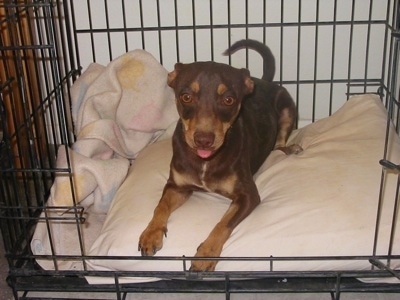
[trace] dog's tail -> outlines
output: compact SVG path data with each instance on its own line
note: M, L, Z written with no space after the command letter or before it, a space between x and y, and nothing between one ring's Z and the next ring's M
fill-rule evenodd
M271 82L275 74L275 60L273 55L269 47L259 41L247 39L248 40L240 40L235 43L222 54L226 55L230 55L234 53L238 50L246 48L254 50L262 56L263 60L263 74L262 79Z

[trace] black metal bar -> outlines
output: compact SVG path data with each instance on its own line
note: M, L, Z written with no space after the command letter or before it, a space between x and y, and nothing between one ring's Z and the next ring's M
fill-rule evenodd
M283 83L283 50L284 32L284 26L280 26L280 50L279 48L280 54L280 61L279 65L280 69L280 73L279 84L282 85ZM285 24L284 19L284 6L285 0L282 0L281 3L281 25Z
M371 264L372 264L378 267L379 269L388 271L390 274L400 280L400 274L398 274L388 266L379 261L380 260L374 259L372 259L370 260Z
M175 30L176 48L177 62L180 62L180 50L179 46L180 42L179 34L179 30ZM178 7L177 0L174 0L174 15L175 25L178 29L179 24L178 11Z
M301 23L302 18L301 11L302 1L299 1L298 19L297 38L297 55L296 76L296 81L300 83L301 78L300 74L301 60L301 34L302 30ZM300 84L297 84L296 87L296 101L295 99L297 109L299 109L300 105L301 105L300 100ZM281 79L281 84L285 84L282 81Z
M312 119L313 123L316 119L316 103L317 105L316 94L317 84L316 84L318 69L318 50L319 42L318 44L319 38L319 28L318 24L319 20L319 0L317 0L316 3L316 18L315 35L314 56L314 67L313 74L314 72L313 78L314 82L313 87L313 98Z
M104 9L106 25L106 30L108 46L109 60L111 61L113 58L112 48L111 35L109 20L108 4L108 0L104 0Z
M370 22L367 26L367 30L366 47L366 51L365 49L366 54L365 59L365 69L364 73L365 75L365 79L367 79L368 75L369 58L370 42L371 30L371 26ZM372 16L373 0L370 0L369 4L369 8L368 19L370 21L372 20ZM368 92L367 91L367 87L365 84L364 89L364 93ZM381 63L384 64L384 61Z
M92 58L93 62L96 62L96 55L94 39L94 33L96 32L94 28L93 29L92 16L92 12L91 7L90 0L87 0L88 19L89 23L89 29L87 33L91 34L90 35L90 38L92 54ZM79 32L79 30L75 30L75 33L78 34ZM77 38L76 41L78 42Z
M142 48L145 49L146 49L145 43L145 39L144 20L143 9L143 5L142 0L139 0L139 7L140 25L141 25L139 29L140 33L141 31L142 43Z
M350 82L352 67L353 44L354 35L355 15L355 0L352 0L351 11L350 31L349 41L348 58L348 74L347 74L349 82ZM350 85L348 85L347 88L347 96L350 92Z
M179 276L179 274L172 272L159 274L161 280L153 282L144 283L120 284L119 292L154 292L161 293L178 291L182 293L194 292L199 293L209 292L216 293L236 293L251 292L255 293L290 292L318 292L335 293L337 298L344 292L363 292L367 291L371 292L375 291L382 292L399 292L400 287L398 284L390 285L374 285L363 283L354 279L354 274L332 272L329 274L303 274L299 273L289 274L282 273L272 274L266 277L257 277L257 274L253 279L243 280L250 274L238 274L238 277L229 273L223 273L213 277L214 281L204 280L189 281ZM89 286L82 281L82 277L73 277L81 273L86 276L108 277L110 279L122 277L129 277L131 273L107 272L76 272L50 272L42 275L25 273L19 277L17 284L20 291L26 290L35 291L48 291L52 292L61 291L72 291L76 292L85 291L92 291L115 292L115 285L95 285ZM54 285L48 286L41 276L47 276L45 275L54 276ZM61 285L55 284L61 280L70 284ZM28 281L29 279L36 284L32 288ZM147 273L142 273L140 277L146 277ZM168 280L162 280L164 278Z
M67 39L69 47L69 54L71 61L71 70L77 70L79 65L81 65L80 60L80 53L78 43L78 35L77 31L75 14L74 13L75 9L74 4L74 0L71 0L69 7L67 1L63 1L64 3L64 12L66 20L66 30L68 38ZM75 82L77 76L73 76L73 81ZM76 59L76 64L74 59L74 58Z
M387 107L390 100L392 98L390 89L391 83L391 75L393 52L393 28L390 24L390 16L391 18L390 9L390 2L387 6L386 13L387 23L385 27L384 39L382 63L382 85L380 90L383 90L387 93L381 97L384 101L384 105ZM387 70L387 78L384 77ZM396 18L393 14L392 19ZM392 36L392 38L389 37ZM389 49L389 51L386 50Z
M125 0L122 0L122 4L121 2L122 8L122 12L123 24L123 28L125 28L127 27L126 16L126 7ZM130 51L129 50L128 40L127 35L127 31L122 32L124 33L125 51L126 52Z
M158 31L159 55L159 60L162 65L163 63L163 58L162 43L162 39L161 22L161 17L160 4L159 0L156 1L157 9L156 7L157 17L157 24L159 29Z
M211 49L210 52L211 56L210 58L213 62L214 60L214 55L215 51L214 42L214 32L213 9L213 1L211 0L209 0L209 6L210 24L210 45Z
M337 27L335 23L336 23L337 19L337 1L334 1L333 24L334 23L332 26L332 42L331 63L331 67L330 65L331 70L330 77L331 81L330 84L329 105L329 115L333 114L332 113L333 105L333 94L335 67L336 46L336 33Z
M249 37L249 17L248 4L248 0L245 0L245 34L245 38L248 39ZM249 50L247 47L245 50L245 54L246 68L249 68Z
M264 23L263 30L263 39L262 41L265 45L266 43L266 26L265 26L267 22L266 13L266 3L267 2L263 1L262 13L263 25Z
M196 26L196 1L194 0L192 0L192 18L193 24L192 28L193 32L193 45L194 51L193 53L194 57L194 61L197 61L197 34L196 30L201 28L199 27L201 26ZM211 28L206 28L209 29Z
M231 34L232 30L231 24L232 26L231 17L231 1L229 0L227 0L227 16L228 20L227 24L228 34L228 43L227 48L228 48L232 45L232 41L231 37L232 33ZM228 57L228 63L231 64L232 64L232 59L230 54Z
M124 31L131 32L149 32L154 31L156 32L160 30L160 27L150 26L144 27L145 26L141 27L115 28L105 29L99 28L77 29L75 33L91 33L124 32ZM302 22L302 27L315 27L316 25L321 26L330 26L337 25L335 26L354 25L358 25L379 24L386 25L386 22L383 20L372 20L370 23L367 21L354 20L353 22L345 21L338 21L335 23L331 21L309 22ZM280 23L267 23L265 24L261 23L239 24L231 23L229 27L237 29L256 28L262 28L266 27L268 28L297 27L299 22L282 22ZM198 24L194 23L193 25L167 26L163 26L162 29L164 31L189 30L198 30L202 29L209 30L211 29L211 25L203 24ZM213 27L215 29L227 29L229 25L225 24L214 24Z

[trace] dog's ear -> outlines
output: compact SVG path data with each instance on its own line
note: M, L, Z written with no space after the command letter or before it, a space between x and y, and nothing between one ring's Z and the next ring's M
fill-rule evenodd
M181 63L176 63L173 71L168 74L167 83L170 87L175 88L176 84L176 79L179 73L183 66L183 64Z
M245 94L249 94L253 92L254 88L254 82L251 78L249 70L245 69L241 69L242 76L245 88L244 90Z

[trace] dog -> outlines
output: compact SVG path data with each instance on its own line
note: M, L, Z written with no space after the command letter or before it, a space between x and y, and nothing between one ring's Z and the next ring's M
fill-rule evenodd
M225 64L213 62L176 63L173 71L168 74L167 84L175 91L177 109L180 117L172 137L173 155L170 166L170 173L161 198L154 211L153 217L139 239L138 249L143 256L153 256L163 246L163 237L167 235L167 224L170 214L188 200L194 191L204 191L217 193L231 199L231 204L223 217L199 247L191 264L190 271L214 271L218 260L195 259L199 257L215 258L220 256L223 246L236 226L252 212L261 201L253 176L269 155L275 149L283 150L286 154L298 153L303 149L298 145L286 146L287 139L295 126L297 114L295 105L287 90L272 82L275 71L275 60L270 50L266 45L254 40L241 40L232 45L224 54L229 55L243 48L253 49L263 56L263 79L252 78L248 69L238 69Z

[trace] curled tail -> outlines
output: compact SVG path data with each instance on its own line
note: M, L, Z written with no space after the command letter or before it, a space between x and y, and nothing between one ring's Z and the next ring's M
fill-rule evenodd
M253 40L247 39L249 40L242 40L238 41L225 51L223 55L230 55L234 53L238 50L246 48L254 50L262 56L263 60L263 74L262 79L271 82L275 74L275 60L273 55L269 47L259 41Z

